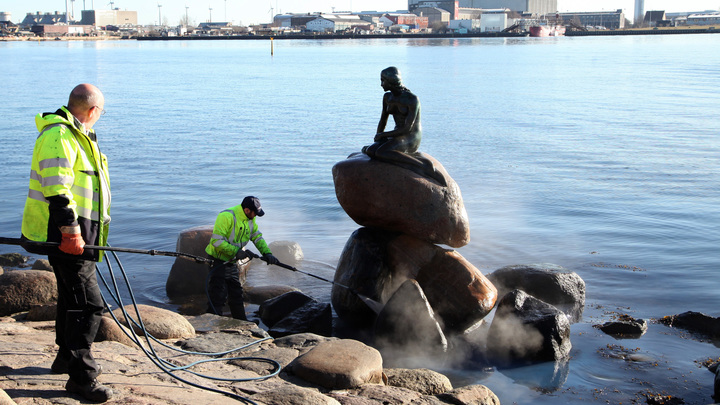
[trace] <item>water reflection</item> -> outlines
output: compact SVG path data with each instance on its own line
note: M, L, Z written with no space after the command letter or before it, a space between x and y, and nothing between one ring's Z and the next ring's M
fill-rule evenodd
M542 363L530 366L506 369L498 369L498 372L512 379L514 383L523 385L535 390L545 393L551 393L559 390L564 385L568 378L570 368L569 365L569 359L564 359L557 362L550 362Z

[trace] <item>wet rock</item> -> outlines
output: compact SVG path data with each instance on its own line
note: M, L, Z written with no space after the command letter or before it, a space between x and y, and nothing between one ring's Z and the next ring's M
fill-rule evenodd
M378 384L382 383L382 357L377 350L358 341L347 339L339 339L320 343L315 347L299 357L288 367L293 374L307 381L329 389L346 389L360 386L367 383Z
M400 284L409 278L414 278L414 274L405 275L397 286L389 285L389 281L394 282L392 267L387 262L387 248L390 241L399 235L368 228L360 228L353 233L346 243L338 263L334 278L334 282L348 287L358 293L380 302L386 301ZM377 314L370 308L352 291L346 288L333 285L331 297L332 305L339 317L360 325L372 325ZM381 296L385 296L385 300L381 300Z
M360 228L354 232L346 244L339 261L334 281L381 303L385 303L406 280L415 278L422 288L444 331L461 331L486 316L492 309L497 298L497 290L482 273L458 253L409 236L367 228ZM377 315L350 290L334 285L332 291L332 303L339 317L361 325L371 324Z
M130 347L136 347L135 342L131 339L132 333L129 329L117 323L109 316L103 316L101 319L101 323L94 341L96 342L109 341L115 341ZM143 342L145 338L140 337L138 341Z
M0 275L0 316L4 316L19 312L28 311L34 306L39 305L48 305L57 301L57 286L54 274L46 271L36 270L17 270L15 271L10 271Z
M38 305L34 306L29 310L27 314L26 319L30 321L47 321L56 319L57 311L57 304L49 304L47 305Z
M0 255L0 266L9 267L20 267L26 264L28 260L28 257L18 253L8 253Z
M272 286L266 286L248 287L244 288L244 297L247 303L261 305L266 301L280 296L289 292L301 291L293 286L274 285Z
M570 334L570 326L566 315L553 306L527 294L520 290L514 290L503 297L500 301L488 333L487 344L488 356L498 367L512 367L524 364L548 361L558 361L567 357L571 349Z
M515 289L519 289L545 302L567 311L574 321L579 319L584 307L586 290L585 283L577 273L557 265L551 264L531 264L527 265L512 265L501 268L486 276L494 284L502 296Z
M425 368L416 369L390 368L384 370L387 377L387 385L409 389L427 395L433 395L440 394L453 390L452 385L448 377L440 373Z
M263 392L252 395L250 399L266 405L287 405L302 404L325 405L341 405L338 401L313 389L295 386L284 385L272 390L268 390Z
M494 393L490 389L483 385L471 385L455 389L447 393L438 395L438 398L449 402L453 404L462 405L500 405L500 401Z
M676 327L714 339L720 339L720 318L715 318L699 312L689 311L676 315L666 316L659 320L659 322L671 327Z
M607 322L602 325L595 326L607 334L619 338L639 338L648 330L647 321L640 319L635 319L627 315L622 315L616 320Z
M498 297L496 288L483 274L456 251L443 250L438 252L429 263L421 268L416 279L425 293L437 317L441 319L444 330L451 332L461 332L486 316L493 308Z
M300 291L291 291L274 298L267 300L261 304L258 310L258 314L263 323L269 327L271 327L294 311L315 300Z
M332 310L329 303L323 303L313 300L294 310L272 326L268 331L271 336L278 337L301 333L313 333L325 336L332 336Z
M31 268L31 269L36 270L43 270L52 272L53 270L52 266L50 265L49 260L45 259L37 259L33 264Z
M422 352L445 352L447 348L447 341L421 288L415 280L407 280L395 293L386 304L378 316L374 328L375 346L380 348L383 353L389 352L395 355L405 352L413 353Z
M432 243L443 244L453 247L461 247L467 244L470 238L468 218L459 188L438 161L426 155L447 180L448 186L444 187L431 180L404 168L370 158L363 154L358 154L335 164L332 170L336 194L338 201L347 214L359 225L407 234Z
M194 337L195 331L189 321L181 315L171 311L146 305L137 305L144 326L148 333L158 339L174 339ZM132 322L132 327L138 335L144 336L143 332L138 325L140 320L133 305L128 305L124 307L127 314L136 322ZM123 314L122 309L118 308L112 312L120 322L127 327L131 327Z
M176 299L192 295L206 294L206 289L208 273L210 268L207 263L199 263L191 259L182 257L178 257L173 264L166 282L166 294L172 299ZM212 231L212 226L200 226L182 231L178 237L176 251L194 255L201 257L206 257L205 248L209 242ZM238 265L240 276L240 280L244 283L249 265Z

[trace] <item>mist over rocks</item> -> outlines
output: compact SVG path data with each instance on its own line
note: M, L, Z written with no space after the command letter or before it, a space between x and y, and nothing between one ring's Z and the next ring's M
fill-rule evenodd
M436 182L407 169L371 158L364 154L359 153L335 164L332 169L337 200L348 215L359 225L408 234L431 243L442 244L457 248L466 245L470 238L468 218L459 188L440 163L429 155L424 154L447 180L447 187L443 187Z
M501 297L514 289L520 289L530 295L567 312L573 321L580 318L584 309L586 289L584 280L575 272L558 265L548 263L537 264L509 265L496 270L486 276L497 288Z
M492 363L500 367L511 367L533 363L558 361L568 357L572 346L570 339L570 324L566 315L553 306L528 294L521 290L514 290L507 294L499 301L495 315L488 331L487 344L488 357Z
M395 356L404 354L411 356L419 352L427 353L435 351L441 353L447 350L447 340L434 316L433 311L417 281L410 279L405 282L393 295L378 315L374 328L374 343L386 358L389 351Z
M497 296L497 290L480 271L456 252L406 235L368 228L360 228L353 233L345 246L338 263L334 281L381 303L386 303L405 281L412 279L417 281L434 312L437 320L445 332L460 332L484 317L493 309ZM376 315L351 290L335 285L332 290L332 304L339 317L345 318L360 325L374 322Z

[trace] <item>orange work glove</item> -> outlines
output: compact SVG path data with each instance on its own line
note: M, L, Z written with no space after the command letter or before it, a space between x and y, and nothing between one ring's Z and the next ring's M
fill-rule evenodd
M84 251L85 242L82 237L79 225L74 227L61 227L61 231L62 237L61 242L59 248L62 252L74 255L81 255Z

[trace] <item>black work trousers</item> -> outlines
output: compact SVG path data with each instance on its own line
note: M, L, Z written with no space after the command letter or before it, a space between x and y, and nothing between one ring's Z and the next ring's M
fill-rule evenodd
M80 384L84 384L96 378L98 374L98 366L91 352L91 347L100 325L103 307L103 302L96 276L96 262L56 256L49 256L49 261L57 278L58 296L56 327L56 343L59 347L58 356L69 361L69 368L68 372L70 379Z
M223 308L227 300L232 317L236 319L247 320L243 298L243 287L240 278L239 269L234 261L230 263L226 264L221 260L213 258L210 270L208 286L208 297L209 299L207 312L219 315L223 315Z

